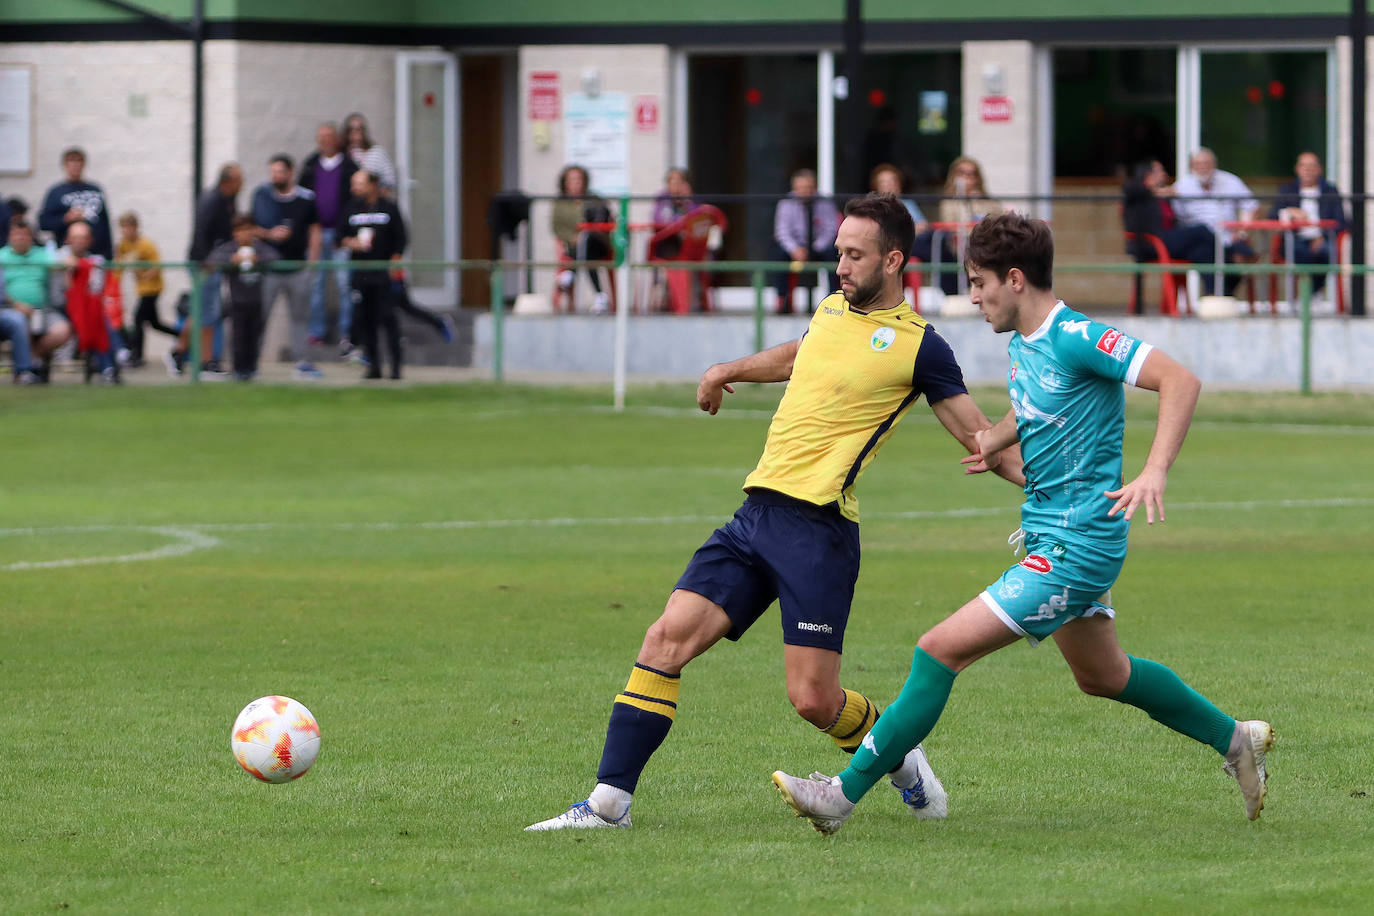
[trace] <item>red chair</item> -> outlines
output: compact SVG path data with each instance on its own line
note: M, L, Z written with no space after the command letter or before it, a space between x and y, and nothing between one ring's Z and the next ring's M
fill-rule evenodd
M1156 257L1155 261L1162 265L1177 265L1186 269L1179 271L1172 271L1160 274L1161 287L1160 314L1177 316L1178 312L1177 304L1179 291L1183 292L1185 299L1185 307L1191 312L1192 305L1187 288L1187 270L1195 267L1191 262L1177 261L1170 256L1164 243L1158 236L1142 232L1138 237L1154 249ZM1135 273L1136 283L1133 284L1129 309L1131 314L1139 314L1141 310L1139 300L1141 273ZM1135 241L1137 233L1127 231L1125 236L1127 242Z
M909 269L913 265L918 265L924 263L913 256L908 259L908 268L904 275L905 286L909 295L909 302L916 313L920 315L919 290L924 284L924 277L921 271Z
M723 233L728 227L728 221L720 209L711 205L701 205L669 224L662 226L649 238L646 261L660 263L705 261L708 254L708 242L712 227L718 227ZM708 271L695 272L681 269L665 269L669 308L675 314L685 314L691 311L691 284L693 272L698 275L699 305L701 311L712 311L710 295L711 275ZM658 252L659 246L673 239L680 240L679 250L671 257L663 257Z

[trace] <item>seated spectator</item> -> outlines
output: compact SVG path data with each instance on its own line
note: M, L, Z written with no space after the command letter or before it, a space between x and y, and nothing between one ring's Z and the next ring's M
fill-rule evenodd
M57 286L61 291L66 313L77 336L79 347L93 363L102 383L117 384L120 380L115 353L124 350L121 334L111 322L106 310L107 259L92 249L94 233L89 224L75 221L67 229L67 243L58 252L58 264L66 269L58 274Z
M138 301L128 335L131 368L144 365L145 325L175 338L180 334L174 327L161 322L157 308L158 299L163 289L162 271L159 267L134 269L135 284ZM118 218L120 238L116 251L117 261L156 262L161 260L159 251L154 243L141 233L137 214L129 210Z
M777 203L774 222L774 238L767 260L792 262L794 274L806 263L822 263L836 260L834 246L840 222L840 215L832 200L817 197L817 177L812 169L800 169L791 176L791 193ZM789 272L778 272L773 275L773 284L777 292L780 313L792 313ZM829 271L829 285L831 289L839 289L839 280L834 271Z
M680 167L668 170L665 180L665 188L655 199L652 221L655 229L661 229L691 212L699 205L692 197L693 190L688 172ZM677 239L665 239L656 246L656 253L661 259L670 260L677 257L682 243Z
M279 258L277 251L259 237L261 233L254 217L247 214L236 214L231 221L232 239L219 244L209 254L205 262L223 270L228 282L231 321L232 325L231 347L234 378L239 381L251 381L257 373L268 302L265 293L263 266Z
M1324 179L1321 161L1313 152L1303 152L1298 156L1295 166L1296 180L1280 186L1270 218L1299 222L1336 221L1335 229L1325 230L1312 226L1296 229L1293 253L1294 262L1300 264L1329 264L1333 262L1334 241L1348 226L1345 208L1336 186ZM1326 274L1316 274L1313 278L1313 292L1320 291L1324 286Z
M377 176L383 195L394 199L397 185L397 178L395 166L384 148L374 142L370 134L365 116L355 112L344 118L344 145L350 157L360 170L365 170Z
M33 340L30 359L25 361L41 382L47 382L52 354L71 339L72 329L64 310L50 296L50 269L57 263L54 251L36 245L32 226L21 219L10 224L7 246L0 248L0 267L4 272L5 292L9 309L21 314L27 321Z
M608 223L612 221L611 211L605 200L590 192L588 172L582 166L571 164L562 169L558 181L559 198L554 204L552 218L552 230L564 256L574 261L608 261L614 256L609 236L605 231L584 231L578 227L583 223ZM608 310L608 298L602 287L602 283L597 268L591 267L586 271L595 293L593 311L604 312ZM574 270L564 269L559 272L557 280L560 295L571 297L576 278Z
M1260 205L1244 182L1234 174L1218 169L1215 154L1207 147L1200 147L1190 158L1190 174L1180 177L1172 189L1174 214L1183 225L1203 225L1222 238L1225 263L1257 261L1246 230L1229 230L1222 227L1223 222L1253 220ZM1226 277L1224 294L1230 297L1243 278L1239 274Z
M963 227L988 215L1002 212L1004 208L1002 204L988 195L980 165L973 158L961 156L954 160L949 168L938 212L938 222ZM940 260L942 264L960 264L960 252L959 237L964 229L942 230ZM912 256L926 262L934 261L934 230L919 231L913 246ZM959 272L945 271L940 274L940 285L946 295L957 294L959 286Z
M102 188L83 179L87 156L81 148L73 147L63 151L62 162L67 180L51 187L46 194L39 217L39 227L52 234L54 243L58 246L64 245L69 227L79 221L87 223L93 231L92 251L107 260L113 259L112 236L107 205Z
M900 198L903 190L903 175L898 167L889 163L881 163L873 169L870 175L870 190L878 193L891 194ZM928 223L916 203L908 198L902 198L902 202L912 218L917 234L925 232L929 229Z
M0 265L0 340L10 340L13 366L13 383L21 385L37 384L39 376L32 370L29 322L27 314L11 307L5 289L5 271Z
M1168 199L1169 177L1159 160L1148 160L1137 164L1131 177L1123 185L1123 224L1126 232L1135 233L1135 238L1128 242L1128 251L1137 262L1151 262L1157 260L1157 250L1142 236L1148 234L1160 238L1170 258L1175 260L1209 265L1215 262L1215 239L1211 228L1200 224L1178 225ZM1203 270L1201 274L1203 289L1210 294L1214 280L1213 271Z

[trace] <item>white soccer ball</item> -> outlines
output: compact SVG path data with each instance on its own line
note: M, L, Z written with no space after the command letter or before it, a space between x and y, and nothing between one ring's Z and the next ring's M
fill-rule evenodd
M232 749L236 760L245 771L263 782L282 783L302 777L314 763L320 747L320 732L315 718L306 707L294 699L273 695L254 700L241 711L234 723L231 735Z

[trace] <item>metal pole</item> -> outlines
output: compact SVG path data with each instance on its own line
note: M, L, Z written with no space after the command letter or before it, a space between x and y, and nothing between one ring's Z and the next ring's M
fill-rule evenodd
M617 221L613 236L615 261L619 286L619 290L614 321L613 368L613 406L616 411L624 410L626 392L628 319L630 298L630 273L627 254L629 245L629 197L621 197Z
M859 97L862 90L862 80L861 76L863 35L862 0L845 0L845 11L843 75L846 79L848 91L846 97L841 99L838 135L843 138L844 160L847 172L837 184L833 190L854 189L855 176L862 169L859 117L862 102Z
M503 382L503 365L504 343L503 337L504 311L504 291L503 269L500 261L493 261L489 278L490 288L490 307L492 316L493 338L493 377L496 382Z
M204 0L194 0L192 17L193 99L192 144L192 210L194 214L203 182L204 93L204 57L203 52L205 28L204 11Z
M1300 364L1300 389L1303 396L1312 394L1311 373L1311 338L1312 324L1311 320L1312 274L1303 273L1299 281L1299 287L1301 299L1301 341Z
M1351 0L1350 28L1352 44L1352 81L1351 144L1352 172L1351 189L1353 196L1351 231L1351 263L1355 268L1363 267L1366 259L1366 194L1367 124L1366 110L1367 100L1367 72L1368 0ZM1357 269L1351 288L1351 314L1357 316L1366 315L1366 275Z
M754 296L754 352L761 352L764 348L764 271L754 268L752 275L752 281Z
M190 365L191 382L198 382L202 357L201 348L202 313L202 289L204 282L204 276L201 270L193 266L190 270L191 283L189 304L190 308L189 320L191 325L189 340L188 358Z

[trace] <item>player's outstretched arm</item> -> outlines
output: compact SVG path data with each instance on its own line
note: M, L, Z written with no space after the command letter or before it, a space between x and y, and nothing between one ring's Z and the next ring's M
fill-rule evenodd
M702 410L714 415L718 412L725 393L735 393L732 384L738 382L776 382L790 379L800 343L797 339L730 362L712 365L702 376L697 393L697 403Z
M971 396L962 394L933 403L931 408L945 427L971 454L961 462L966 465L966 473L981 473L991 470L1011 482L1023 487L1024 477L1013 416L1010 428L1010 438L995 447L986 447L982 444L985 439L990 443L1000 442L1006 437L1002 422L995 427L976 405ZM995 430L998 435L994 438L988 438Z
M1148 524L1153 524L1157 512L1160 522L1166 518L1162 499L1166 484L1168 471L1179 453L1191 422L1202 384L1192 372L1158 349L1154 349L1147 356L1136 381L1137 387L1158 391L1159 399L1156 432L1144 467L1139 475L1118 490L1106 491L1106 497L1115 501L1108 514L1112 516L1123 511L1126 519L1131 519L1138 508L1144 505Z

